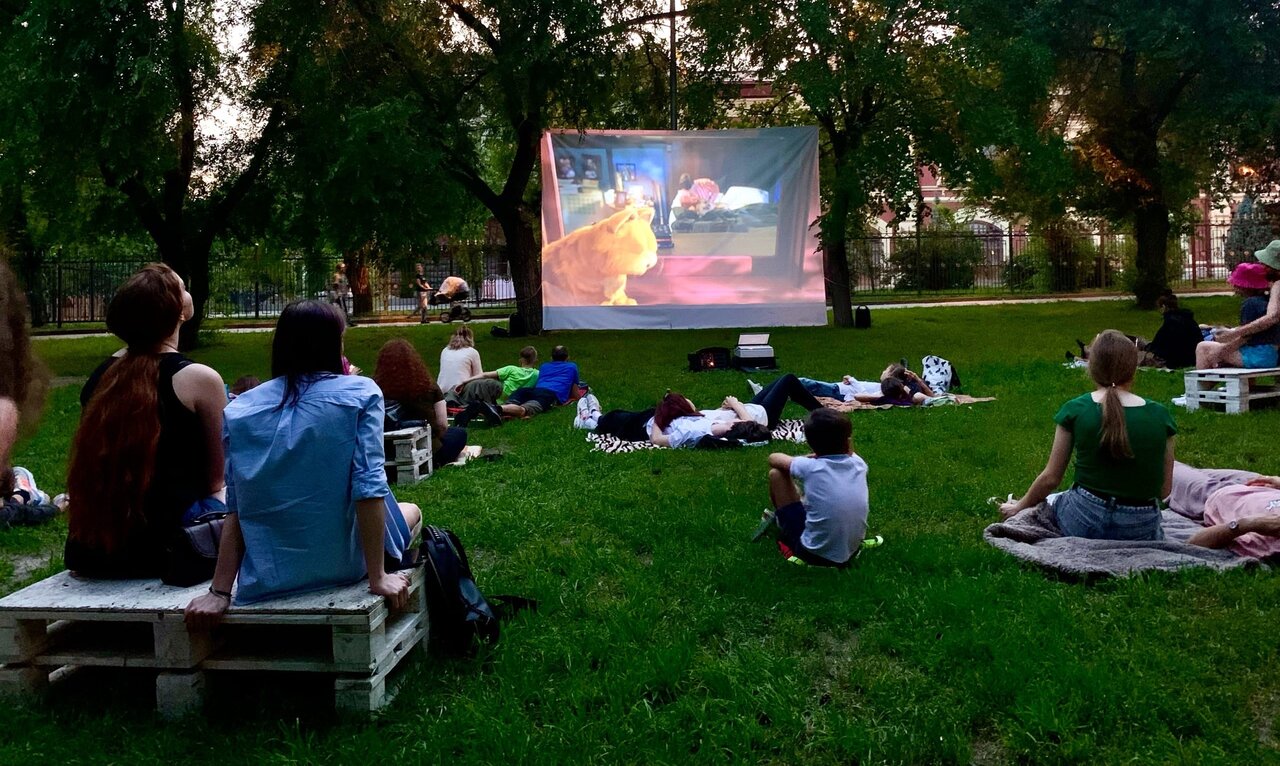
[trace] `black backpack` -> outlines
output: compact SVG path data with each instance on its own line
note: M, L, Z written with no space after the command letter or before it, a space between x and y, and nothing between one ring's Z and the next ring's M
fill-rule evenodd
M866 329L871 327L871 312L869 307L864 304L859 306L855 309L854 320L854 327L858 329Z
M499 639L499 623L496 615L474 581L463 545L451 530L424 525L421 550L424 563L430 630L430 647L444 653L459 655L474 655L477 640L492 645Z

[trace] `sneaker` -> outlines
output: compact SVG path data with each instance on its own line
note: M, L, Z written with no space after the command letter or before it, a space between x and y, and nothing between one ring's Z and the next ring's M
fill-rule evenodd
M775 522L776 512L766 508L762 513L760 522L753 534L751 538L751 542L756 542L763 538L768 533Z
M753 396L760 393L763 389L763 386L749 379L748 378L747 383L750 388L752 392Z
M498 406L487 402L482 402L478 403L481 408L480 413L483 417L488 425L493 426L501 426L503 423L503 412Z
M473 402L454 417L454 426L461 428L466 428L473 419L483 414L482 402Z
M573 424L574 427L580 429L594 429L597 416L593 417L593 409L592 405L595 397L589 394L577 400L576 409L576 415Z
M884 543L884 538L878 534L865 539L862 543L860 549L867 549L882 546Z

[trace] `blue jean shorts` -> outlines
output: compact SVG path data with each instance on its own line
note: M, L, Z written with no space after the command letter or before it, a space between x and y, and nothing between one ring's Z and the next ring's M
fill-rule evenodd
M1273 367L1277 366L1278 358L1277 346L1268 344L1243 346L1240 350L1244 368L1256 369Z
M1059 528L1064 535L1094 539L1121 540L1164 540L1164 535L1161 523L1161 512L1158 503L1153 499L1150 505L1136 506L1118 504L1114 499L1106 499L1076 485L1060 495L1054 506Z

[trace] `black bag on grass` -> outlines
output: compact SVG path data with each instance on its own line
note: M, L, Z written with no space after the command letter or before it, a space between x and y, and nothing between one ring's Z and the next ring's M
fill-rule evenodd
M470 655L475 652L477 640L487 644L496 643L499 637L499 624L494 612L474 581L463 546L453 531L427 525L423 529L422 556L425 568L425 580L430 626L430 644L433 649L449 654Z

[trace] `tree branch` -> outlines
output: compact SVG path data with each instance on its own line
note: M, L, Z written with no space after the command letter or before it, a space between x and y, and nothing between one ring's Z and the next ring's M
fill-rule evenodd
M479 36L488 48L495 53L499 51L501 43L489 28L467 8L452 0L442 0L442 4L447 8L465 25Z
M271 109L266 124L254 145L249 163L236 179L232 182L225 193L213 203L200 231L197 235L198 242L211 243L225 227L234 209L244 198L261 173L274 142L282 130L284 119L283 107L278 101Z
M158 246L166 237L166 223L163 214L138 174L131 175L122 180L100 159L99 170L106 185L124 194L134 209L138 219Z
M672 12L649 13L609 25L598 30L568 36L556 47L567 48L582 42L586 42L627 30L636 26L641 26L652 22L690 16L689 9Z

